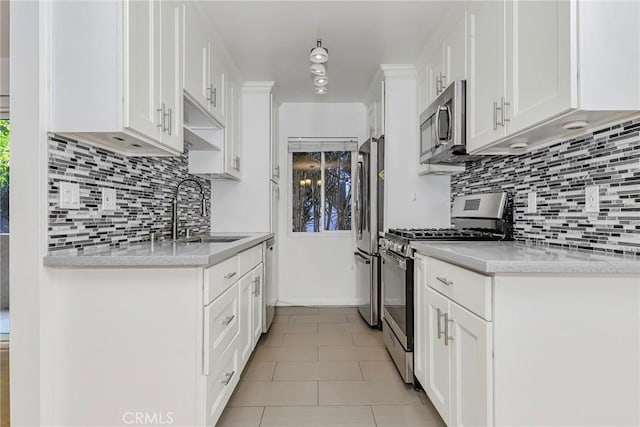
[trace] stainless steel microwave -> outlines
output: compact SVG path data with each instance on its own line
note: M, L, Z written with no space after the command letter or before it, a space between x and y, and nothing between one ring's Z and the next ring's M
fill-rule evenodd
M472 160L476 160L481 157L467 155L466 148L466 81L459 80L451 83L420 116L420 163L443 164L457 164Z

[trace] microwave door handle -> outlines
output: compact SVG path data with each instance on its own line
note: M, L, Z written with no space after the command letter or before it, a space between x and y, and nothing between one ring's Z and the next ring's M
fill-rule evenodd
M439 143L441 139L440 136L440 124L439 120L440 110L440 106L436 109L435 118L435 137L436 135L435 142L435 146L434 148L440 145Z
M452 125L453 119L449 105L445 105L443 108L446 110L447 114L447 125L448 123L447 130L446 139L448 142L451 138Z

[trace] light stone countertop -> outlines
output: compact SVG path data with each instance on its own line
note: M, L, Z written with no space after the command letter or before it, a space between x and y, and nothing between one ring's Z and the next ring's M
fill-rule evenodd
M51 252L43 258L44 265L51 267L83 267L87 268L122 267L207 267L218 263L260 243L272 237L273 233L250 233L239 232L235 233L211 233L212 237L239 236L247 236L239 240L232 242L200 243L192 243L165 241L155 242L152 246L151 242L132 244L118 248L96 249L87 248L81 253L65 250Z
M542 246L533 246L515 242L432 242L415 242L410 245L419 253L485 274L516 273L563 273L606 274L638 274L640 284L640 258L636 257L617 255L606 255L600 253Z

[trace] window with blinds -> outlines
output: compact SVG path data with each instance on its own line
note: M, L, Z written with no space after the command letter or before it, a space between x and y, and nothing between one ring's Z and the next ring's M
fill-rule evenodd
M353 139L338 138L326 139L304 138L290 138L288 148L292 174L292 231L298 233L316 233L334 231L351 231L352 211L352 170L353 154L357 149L357 142Z

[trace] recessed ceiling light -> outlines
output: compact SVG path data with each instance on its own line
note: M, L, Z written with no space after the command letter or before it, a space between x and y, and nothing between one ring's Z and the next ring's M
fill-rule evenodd
M525 141L516 141L512 143L509 146L510 149L515 150L524 149L528 147L528 143Z
M326 86L328 83L328 77L326 76L316 76L314 79L314 85L318 87L322 86Z
M575 121L569 122L563 125L564 130L577 130L586 128L588 126L588 122L581 120L577 121Z
M322 45L321 39L317 39L317 46L311 50L310 57L311 62L321 64L327 62L328 58L328 49L324 48Z
M112 138L117 141L125 141L125 139L120 137L114 136Z
M318 76L325 76L326 74L326 70L325 65L317 63L313 63L312 65L311 63L310 69L312 74Z
M327 86L322 86L324 87L316 87L315 89L315 93L318 94L322 95L327 93L328 91L326 87Z

